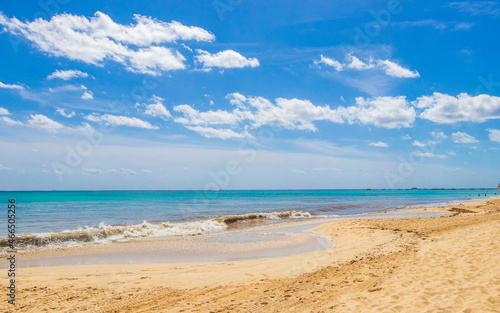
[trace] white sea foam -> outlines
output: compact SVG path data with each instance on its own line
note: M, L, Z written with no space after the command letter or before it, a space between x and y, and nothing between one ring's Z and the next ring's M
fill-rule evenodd
M75 246L87 243L95 243L100 244L117 241L127 241L132 239L148 237L182 236L191 235L200 235L207 232L220 231L225 229L231 224L237 223L241 225L250 220L276 220L288 218L294 219L311 217L310 212L296 211L286 211L282 212L267 212L221 217L222 218L204 220L191 222L177 223L164 222L155 224L144 221L140 224L120 226L115 226L107 225L102 222L96 227L79 227L76 229L57 232L35 233L21 234L15 237L18 248L37 247L45 247L49 248ZM0 247L7 247L7 237L0 238Z

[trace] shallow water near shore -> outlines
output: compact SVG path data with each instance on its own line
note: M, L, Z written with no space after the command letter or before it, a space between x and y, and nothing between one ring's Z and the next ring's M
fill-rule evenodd
M202 262L222 262L274 258L330 249L336 245L330 239L309 230L323 223L346 220L371 219L424 218L452 215L450 212L442 212L403 210L385 211L375 213L351 215L269 224L219 231L196 236L141 238L137 240L125 242L110 242L99 245L90 245L79 247L58 248L46 253L37 253L29 254L25 257L20 256L17 263L19 267L61 266L76 265L113 264L187 263ZM8 264L2 263L0 268L5 268Z

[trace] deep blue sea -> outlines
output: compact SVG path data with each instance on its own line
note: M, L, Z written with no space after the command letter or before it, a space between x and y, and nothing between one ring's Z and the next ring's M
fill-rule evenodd
M17 234L26 233L51 233L112 226L139 225L145 221L154 225L162 223L172 232L172 225L184 225L181 231L187 231L186 225L196 225L198 231L207 230L218 225L202 223L222 217L254 213L277 213L291 211L299 211L307 215L334 215L357 214L373 211L399 208L407 206L438 204L459 201L466 201L493 196L500 194L498 190L486 189L429 190L419 189L415 190L253 190L208 192L196 191L44 191L0 192L4 207L4 217L0 223L0 235L5 236L7 232L7 199L16 199L16 226ZM263 214L265 218L280 219L279 214ZM282 214L281 218L295 217L295 215Z

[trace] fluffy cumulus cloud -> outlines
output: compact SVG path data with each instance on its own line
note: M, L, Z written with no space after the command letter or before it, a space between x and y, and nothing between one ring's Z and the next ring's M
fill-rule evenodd
M250 120L252 127L258 127L266 125L281 127L288 129L295 129L313 131L317 130L314 121L326 120L337 123L344 123L339 113L327 106L317 106L306 100L277 98L274 103L267 99L260 97L246 97L238 93L228 94L227 97L233 105L235 105L242 111L240 114L244 115L246 119Z
M196 126L228 125L234 128L243 127L257 128L263 126L273 126L292 130L317 131L316 121L327 121L335 123L356 123L392 129L392 128L411 127L416 117L415 109L411 107L404 97L380 97L368 99L357 97L355 106L344 107L340 106L334 109L327 105L322 106L314 105L310 100L277 98L273 101L260 97L248 97L238 93L233 93L225 96L235 108L229 111L222 110L201 112L188 105L179 105L174 107L174 111L183 115L174 117L174 121L200 133L203 128L192 128ZM211 132L211 137L217 137L216 132ZM238 138L235 136L225 137L230 138ZM207 133L212 130L203 130Z
M0 13L0 23L9 33L21 36L34 43L39 50L54 56L63 57L84 62L90 64L99 65L106 60L111 60L123 64L127 70L139 73L158 74L158 72L185 68L185 58L177 50L158 45L184 40L207 41L213 41L215 38L213 34L201 28L193 26L187 26L175 21L169 23L160 21L140 15L134 15L135 24L125 25L116 23L107 15L97 11L94 16L90 18L69 14L59 14L54 16L48 21L40 18L30 22L23 22L14 17L10 18Z
M134 18L135 23L128 25L117 24L107 15L101 12L96 12L94 16L89 18L70 14L57 14L48 21L40 18L30 22L23 22L14 17L10 18L0 12L0 23L7 32L23 37L32 42L37 49L57 57L65 57L72 60L76 60L95 65L100 65L109 60L122 64L130 72L157 75L164 71L186 69L186 58L176 49L165 45L176 45L192 53L192 49L179 41L213 42L216 37L208 31L196 26L187 26L175 21L169 23L136 14ZM195 58L206 69L217 68L239 68L248 66L253 67L259 66L259 61L254 58L247 58L232 50L227 50L212 54L199 49ZM88 74L74 70L67 71L57 71L47 77L49 79L58 78L67 80L76 77L88 77Z
M337 123L343 123L340 113L333 110L328 106L316 106L307 100L278 98L273 102L267 99L260 97L247 97L238 93L227 94L226 97L235 108L229 111L222 110L201 112L188 105L179 105L174 107L174 111L183 115L173 118L175 122L185 125L186 128L197 132L207 137L216 137L224 139L233 138L244 138L249 137L248 132L241 133L233 132L235 128L240 128L244 127L257 128L263 126L272 126L309 131L317 131L314 121L326 120ZM234 129L218 129L209 127L215 125L227 125Z
M458 122L484 122L491 119L496 119L500 118L500 97L492 96L484 94L476 96L471 96L465 93L461 93L456 97L449 95L435 92L432 96L423 96L416 99L413 104L424 111L418 116L436 123L445 124L452 124Z
M165 120L166 120L171 117L171 114L162 103L165 100L162 98L157 96L153 96L151 100L152 103L148 104L137 104L137 106L141 106L145 107L145 109L144 113L155 117L159 117Z
M405 97L377 97L366 99L359 96L356 100L356 105L347 107L339 107L335 110L351 124L356 122L362 124L392 129L394 128L411 127L414 122L416 117L416 113L414 108L410 106Z
M0 82L0 88L5 89L16 89L20 90L25 89L24 86L20 85L12 84L7 84ZM0 12L0 16L1 18L1 14Z
M243 119L242 114L238 114L237 110L230 112L221 110L213 111L201 112L195 109L188 105L179 105L174 107L174 111L179 112L184 116L175 118L175 122L187 125L214 125L227 124L234 125Z
M255 58L247 58L243 56L239 53L235 51L231 50L227 50L219 52L215 54L210 54L209 52L202 50L197 50L198 55L195 56L196 60L206 69L215 68L221 68L225 69L230 68L256 67L260 65L259 61Z
M369 143L369 146L380 147L388 147L390 146L386 143L381 141L373 143Z
M0 107L0 115L10 115L9 111L7 109Z
M102 115L93 114L83 117L89 121L105 123L105 124L113 126L124 126L140 128L149 129L159 129L159 127L153 125L146 121L144 121L134 117L119 116L107 114Z
M41 114L34 114L36 115L31 114L30 117L26 123L26 126L33 128L41 129L52 132L58 130L65 128L63 127L65 126L60 123L55 121Z
M453 142L458 143L467 144L471 143L475 143L479 142L477 139L470 135L466 133L462 132L457 132L452 134L452 138Z
M500 130L496 129L487 129L487 130L489 133L489 140L491 141L500 142Z
M78 77L85 78L89 77L88 73L82 72L78 70L63 70L65 71L60 70L56 70L56 71L46 77L50 80L58 78L58 79L67 80Z
M377 69L381 70L386 74L393 77L404 78L416 78L421 76L417 71L412 71L403 67L395 62L388 60L370 58L364 61L359 58L355 56L351 53L345 57L345 62L343 63L337 60L321 55L319 60L314 61L315 65L321 65L323 64L334 68L338 72L343 71L348 69L358 71L362 71L376 68Z

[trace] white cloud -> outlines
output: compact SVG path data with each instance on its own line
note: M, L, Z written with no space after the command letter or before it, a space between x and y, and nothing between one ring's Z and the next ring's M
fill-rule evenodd
M9 18L0 13L0 23L9 33L21 36L33 42L38 49L51 55L81 61L90 64L99 65L106 60L110 60L123 64L128 71L155 75L162 71L181 69L185 68L184 58L178 51L155 45L176 42L182 40L211 41L215 39L214 35L200 27L187 26L175 21L168 23L139 15L134 15L135 25L124 25L115 23L108 15L97 11L94 16L90 18L69 14L56 14L48 21L40 18L30 22L22 22L15 18Z
M381 141L374 143L370 143L369 146L380 147L389 147L389 145L388 144Z
M436 139L446 139L448 136L443 132L439 132L434 131L430 132L431 136Z
M83 174L89 174L96 175L103 174L103 171L101 169L93 168L83 168L82 171Z
M363 61L351 53L345 57L346 61L344 64L332 58L330 58L320 55L321 59L314 61L314 65L325 64L335 68L337 72L343 71L349 69L358 71L362 71L377 68L382 71L386 74L393 77L404 78L415 78L420 77L419 72L409 70L394 62L389 60L375 59L371 57L367 60Z
M409 106L408 103L404 97L377 97L369 99L358 97L356 100L356 106L344 107L340 106L336 109L351 125L355 122L367 125L371 124L380 127L392 129L392 128L411 127L415 120L416 114L414 108Z
M416 140L411 144L414 146L420 147L424 147L428 145Z
M6 109L2 107L0 107L0 115L10 115L10 114L7 109Z
M231 103L244 111L240 113L252 122L252 127L259 127L264 125L268 125L282 127L289 129L294 129L316 131L317 129L313 122L321 120L328 120L337 123L343 123L340 113L332 109L328 106L316 106L307 100L279 98L275 99L276 104L262 97L246 97L238 93L234 93L227 96Z
M159 117L165 120L166 120L171 117L170 113L162 103L165 99L162 98L155 95L151 98L152 103L148 104L142 103L144 104L141 104L137 103L136 106L143 106L147 109L144 112L145 114L150 115L155 117Z
M194 126L186 126L187 129L194 131L198 133L207 138L213 138L213 137L222 139L239 138L254 138L247 132L241 133L237 133L234 131L230 129L215 129L210 127Z
M404 135L400 138L403 140L411 140L411 136L407 134Z
M344 69L344 65L340 62L336 60L331 58L325 57L322 55L320 55L320 60L313 61L316 65L323 64L333 67L334 67L337 72L339 72L343 70Z
M492 96L484 94L476 96L470 96L466 93L462 93L455 97L448 95L435 92L432 96L421 96L411 103L419 108L425 109L418 117L442 124L450 124L463 121L478 122L484 122L490 119L496 119L500 118L500 97Z
M402 78L415 78L420 77L420 74L416 71L412 71L401 66L391 61L387 60L378 60L377 63L378 67L385 71L386 74L390 76Z
M125 168L121 168L120 171L121 174L124 175L134 175L138 174L134 170Z
M150 123L139 119L134 117L129 117L112 115L108 114L100 115L94 114L83 117L87 120L95 122L102 122L108 125L115 126L124 126L140 128L149 129L159 129L159 127L151 125Z
M489 133L489 140L491 141L500 142L500 130L496 129L487 129L487 130Z
M187 105L180 105L173 107L174 111L183 113L184 117L178 117L174 119L175 122L188 125L214 125L227 124L234 125L243 119L242 115L237 113L239 110L234 110L233 112L229 112L220 110L214 111L201 112L192 108L191 106Z
M12 170L11 168L7 167L2 164L0 164L0 171L8 171Z
M448 154L449 155L454 156L458 155L453 151L450 151Z
M372 59L371 59L366 63L362 61L351 53L346 56L346 60L349 62L346 65L348 68L356 70L364 70L374 68L375 66Z
M63 129L64 127L62 124L55 121L43 115L39 114L34 114L36 115L31 114L30 117L26 123L26 126L33 128L41 129L46 130L51 132L55 131L59 129Z
M471 143L475 143L479 142L477 139L470 135L466 133L462 132L457 132L452 134L452 140L456 143L461 143L466 144Z
M444 159L448 157L445 155L438 155L428 152L424 153L416 153L416 157L417 156L429 158L439 158Z
M87 90L85 90L81 97L81 98L86 100L93 99L93 93L91 91Z
M79 71L80 70L57 70L51 74L47 76L47 79L52 79L57 78L65 80L67 80L78 77L87 78L89 75L87 73Z
M148 175L152 175L154 173L150 170L146 169L142 169L141 172L143 172L143 173Z
M461 30L467 30L473 27L475 23L459 22L443 22L432 19L424 19L426 20L407 21L399 22L395 22L390 25L404 27L421 27L430 26L438 30L450 29L454 31Z
M75 116L75 112L66 113L64 109L60 108L59 108L57 109L56 110L56 111L58 114L67 118L70 118Z
M255 58L246 58L237 52L232 50L227 50L219 52L215 54L211 54L206 51L197 49L198 55L195 56L196 60L203 65L203 68L208 69L216 67L217 68L235 68L252 67L256 67L260 65L258 60Z
M482 15L491 15L498 16L500 13L500 3L495 1L462 1L460 2L453 2L449 3L449 6L463 12L467 13L473 16Z
M0 83L0 88L7 89L16 89L20 90L25 89L24 86L20 85L12 84L5 84L1 82ZM1 21L1 12L0 14L0 23Z
M3 115L0 119L1 120L6 124L9 126L23 126L24 124L22 122L14 120L8 117L4 116Z

